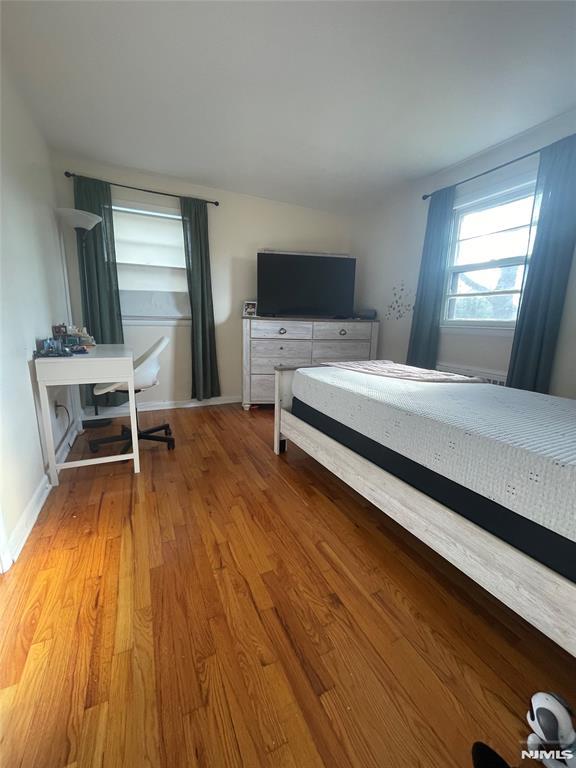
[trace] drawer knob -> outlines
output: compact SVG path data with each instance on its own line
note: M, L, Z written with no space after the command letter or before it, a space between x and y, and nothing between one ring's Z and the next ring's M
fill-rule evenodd
M281 351L285 349L283 348L285 347L281 346L279 348Z
M287 330L283 327L281 327L278 332L279 332L280 335L283 335L287 333Z
M347 330L343 328L339 330L339 335L343 336L347 335Z

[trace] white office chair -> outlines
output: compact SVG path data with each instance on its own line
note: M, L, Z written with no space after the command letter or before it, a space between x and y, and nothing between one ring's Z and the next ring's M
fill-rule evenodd
M150 388L158 384L158 375L160 368L159 356L169 343L169 338L164 336L157 341L141 356L134 363L134 388L136 393ZM165 423L154 427L142 430L138 426L138 438L167 444L169 450L173 450L176 446L169 423ZM89 445L92 452L97 452L102 445L117 442L126 442L121 452L127 452L131 446L131 429L122 425L121 434L97 439L90 441ZM95 395L100 395L115 391L126 392L125 383L117 383L109 384L95 384L93 391ZM157 432L164 432L164 435L158 435Z

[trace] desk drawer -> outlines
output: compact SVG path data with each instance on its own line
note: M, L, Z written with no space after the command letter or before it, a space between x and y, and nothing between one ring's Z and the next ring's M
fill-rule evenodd
M272 320L253 320L251 323L251 338L257 338L310 339L312 338L313 326L313 322Z
M251 352L252 358L259 357L299 358L311 358L312 350L312 341L278 340L255 340L251 341Z
M251 375L251 387L250 398L251 402L274 402L275 376L273 375Z
M47 385L68 384L87 384L124 382L133 376L133 361L129 358L104 359L91 357L87 355L76 355L71 357L49 358L36 358L35 365L38 381Z
M366 342L344 341L340 342L332 341L317 341L313 342L312 361L313 363L333 360L338 361L366 360L370 359L370 343Z

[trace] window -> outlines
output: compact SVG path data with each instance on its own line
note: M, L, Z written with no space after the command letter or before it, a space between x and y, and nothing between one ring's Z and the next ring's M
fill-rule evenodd
M522 290L537 227L537 206L535 200L535 179L513 189L487 196L475 201L465 201L455 207L452 239L448 263L443 315L444 325L468 325L509 326L515 323L520 303Z
M117 265L119 287L120 291L143 291L187 293L187 284L182 223L181 216L173 211L150 210L113 205L113 219Z

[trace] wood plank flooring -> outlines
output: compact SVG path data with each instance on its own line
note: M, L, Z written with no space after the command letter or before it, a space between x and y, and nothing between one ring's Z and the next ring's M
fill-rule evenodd
M176 451L142 443L142 474L134 476L128 463L63 471L16 565L0 579L0 765L10 768L132 767L363 768L468 768L472 741L485 739L516 765L529 697L535 690L554 690L575 701L576 661L508 611L293 446L280 458L271 452L272 411L264 409L244 413L238 405L142 414L144 427L168 418L177 440ZM87 450L82 436L73 450L77 458Z

